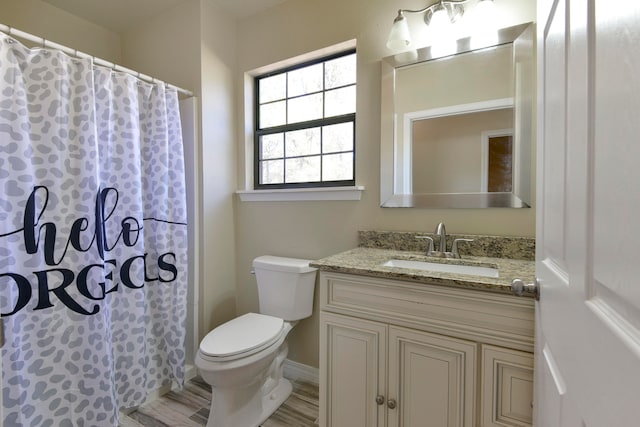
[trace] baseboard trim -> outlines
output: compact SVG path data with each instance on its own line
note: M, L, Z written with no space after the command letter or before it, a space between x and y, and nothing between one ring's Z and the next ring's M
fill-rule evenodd
M197 368L194 365L188 364L186 365L185 366L185 383L197 376L198 372Z
M293 381L298 380L308 382L317 385L319 384L319 369L306 365L287 359L284 360L283 367L283 376L288 379Z

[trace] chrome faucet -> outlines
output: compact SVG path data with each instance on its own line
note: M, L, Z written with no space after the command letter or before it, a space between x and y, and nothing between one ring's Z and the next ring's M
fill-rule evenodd
M442 253L446 252L446 231L444 223L440 222L437 226L434 233L435 235L439 236L440 240L439 241L439 252L443 252Z
M438 251L434 251L434 239L430 236L416 236L417 239L425 239L429 241L426 255L429 256L444 258L460 258L460 255L458 251L458 242L472 242L472 239L460 238L455 238L452 244L451 252L447 252L446 231L445 225L441 221L437 226L433 234L439 237L439 244Z

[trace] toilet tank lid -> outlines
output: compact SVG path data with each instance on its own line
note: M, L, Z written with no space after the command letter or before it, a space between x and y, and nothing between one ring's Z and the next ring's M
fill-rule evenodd
M265 255L254 259L252 267L267 270L297 273L307 273L316 271L317 269L309 266L310 260L275 256Z

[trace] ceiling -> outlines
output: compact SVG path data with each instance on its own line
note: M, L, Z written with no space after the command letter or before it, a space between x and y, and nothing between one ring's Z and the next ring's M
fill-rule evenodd
M122 32L166 10L183 3L187 3L194 0L41 0L47 3L117 33ZM225 10L237 18L243 18L257 13L282 3L287 0L208 0Z
M285 2L287 0L208 0L220 6L238 18L243 18L263 11Z

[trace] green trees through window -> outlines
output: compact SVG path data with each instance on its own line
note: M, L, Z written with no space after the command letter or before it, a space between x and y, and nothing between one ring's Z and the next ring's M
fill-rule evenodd
M355 127L356 93L356 52L352 50L260 76L255 78L256 102L256 114L254 171L255 189L355 185Z

